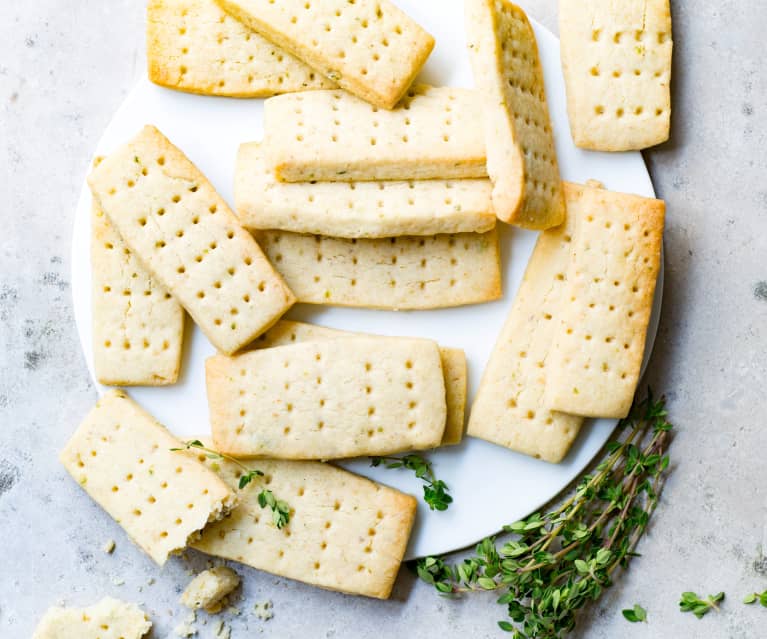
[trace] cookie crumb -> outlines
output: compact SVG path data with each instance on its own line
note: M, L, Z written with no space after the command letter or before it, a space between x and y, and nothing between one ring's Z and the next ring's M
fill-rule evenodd
M267 600L262 602L257 602L254 606L254 610L257 618L263 621L267 621L273 618L273 606L271 600Z

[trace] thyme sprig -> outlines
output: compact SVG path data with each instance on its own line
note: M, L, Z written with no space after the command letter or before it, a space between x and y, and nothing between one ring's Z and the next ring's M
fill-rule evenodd
M707 599L703 599L694 592L684 592L681 596L679 604L681 612L691 612L699 619L706 615L712 610L720 611L718 604L725 598L725 592L720 592L714 595L709 595Z
M456 565L450 565L438 557L428 557L417 561L416 569L420 578L434 586L439 593L452 596L477 591L502 591L497 603L506 606L509 620L499 621L500 628L511 633L515 639L559 639L574 627L577 613L587 602L598 599L604 590L612 584L612 575L617 568L626 567L631 558L637 556L635 548L656 507L669 462L665 453L672 427L666 418L665 399L655 400L649 392L647 398L634 406L630 415L618 424L618 441L607 445L605 459L581 479L573 495L549 513L537 513L505 527L504 531L515 535L503 544L491 536L478 544L475 555Z
M418 455L410 454L400 457L392 457L380 456L371 458L371 466L377 467L383 464L385 468L392 469L403 468L413 471L416 477L423 480L424 500L429 506L431 510L446 511L453 499L448 493L449 489L445 482L436 478L431 462Z
M767 590L760 593L755 592L748 595L743 599L743 603L749 605L754 603L758 601L762 607L767 608Z
M261 470L249 468L236 458L207 447L199 440L191 440L184 443L183 448L171 448L175 452L196 449L202 451L208 459L220 461L228 461L239 467L242 471L238 483L238 487L241 491L259 477L265 476ZM262 489L258 495L257 500L261 508L269 507L272 511L272 522L280 530L290 522L290 507L286 502L275 497L271 490Z

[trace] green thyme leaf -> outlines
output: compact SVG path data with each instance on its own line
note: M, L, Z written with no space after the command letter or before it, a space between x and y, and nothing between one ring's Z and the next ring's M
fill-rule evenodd
M646 610L638 604L636 603L632 609L624 609L622 612L623 615L628 621L633 623L646 621L647 615Z

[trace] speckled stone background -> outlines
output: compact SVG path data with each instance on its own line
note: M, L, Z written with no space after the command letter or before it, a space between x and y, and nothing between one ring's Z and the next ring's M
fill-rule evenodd
M668 202L664 315L649 374L653 387L668 394L671 414L678 430L673 446L674 468L658 514L640 549L643 554L607 595L582 617L574 637L598 639L638 637L757 639L767 636L767 610L739 603L745 593L767 588L767 422L767 125L767 74L764 63L767 3L736 0L674 0L674 116L672 141L646 154L658 192ZM155 637L165 638L183 615L176 601L187 580L188 564L174 559L160 572L84 494L58 465L55 455L95 399L75 331L70 296L70 236L76 199L97 138L143 68L143 2L139 0L2 0L0 10L0 478L0 638L27 639L42 611L61 598L72 604L88 604L106 594L144 603L156 624ZM240 616L232 621L233 637L496 637L501 610L488 595L455 602L441 599L403 570L391 601L376 602L325 592L245 569ZM700 621L677 611L678 595L687 589L728 593L722 611ZM539 19L556 30L556 0L522 3ZM649 624L627 624L619 612L639 601L649 612ZM251 613L254 601L273 600L275 618L263 623ZM100 548L107 538L117 539L116 553L107 557ZM200 638L212 636L210 624L200 627Z

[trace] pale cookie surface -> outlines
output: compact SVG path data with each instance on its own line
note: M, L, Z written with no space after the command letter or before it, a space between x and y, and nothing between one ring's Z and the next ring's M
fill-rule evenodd
M242 228L234 214L209 182L179 149L174 146L154 127L146 126L138 136L100 163L89 177L89 184L101 207L132 252L186 309L216 348L230 354L248 343L276 321L295 301L293 295L271 266L250 234Z
M548 355L557 333L558 322L565 305L566 274L570 260L571 242L576 224L576 212L569 212L565 223L540 235L508 317L499 335L483 376L477 396L471 409L467 434L504 446L516 451L555 463L564 459L581 426L583 418L549 410L543 403L546 378L552 373Z
M468 373L465 352L460 349L439 346L445 384L447 415L446 424L441 446L456 445L462 441L464 431ZM269 348L296 343L346 337L364 336L366 334L339 330L317 325L287 320L281 320L251 344L255 348Z
M582 186L566 184L567 211L576 218L576 226L572 242L572 257L566 274L567 284L556 338L546 366L552 373L546 378L545 405L552 409L586 416L622 418L629 412L638 382L660 263L665 206L662 201Z
M208 95L239 97L266 97L285 92L333 88L335 84L262 36L254 32L229 15L212 0L150 0L147 11L147 56L149 79L157 84L179 90Z
M92 212L91 258L92 272L92 319L94 364L96 376L100 383L108 385L168 385L177 381L180 368L184 327L184 313L182 307L145 269L131 253L100 208L94 201Z
M481 234L474 233L381 239L343 239L276 231L259 232L257 236L264 250L301 302L317 304L399 310L439 308L479 303L498 299L501 295L500 257L497 230Z
M558 226L564 219L564 205L561 182L544 84L543 73L534 32L524 12L517 6L505 0L466 0L466 25L470 57L478 90L482 94L487 152L487 169L493 183L493 202L497 216L503 221L529 229L544 229Z
M648 0L641 2L626 0L560 0L560 21L561 55L567 91L569 119L574 143L580 147L593 150L622 151L643 149L666 141L669 136L671 112L670 87L672 64L672 27L669 0Z
M240 146L235 175L235 191L236 213L245 227L252 230L269 229L350 238L376 238L409 235L431 235L437 233L484 232L494 228L496 218L492 208L490 183L487 179L359 182L342 183L338 182L291 183L279 182L266 164L263 151L256 142Z
M186 547L189 539L193 537L208 523L225 515L234 502L234 496L226 484L197 460L170 450L182 444L123 392L114 390L104 395L81 424L60 455L60 460L68 472L96 502L124 528L133 541L161 566L169 555Z
M380 107L390 109L400 100L434 48L434 39L416 23L388 0L326 0L311 2L298 0L217 0L221 6L249 27L287 50L348 91Z
M180 600L183 605L191 609L203 609L210 614L215 614L221 611L228 595L240 585L240 577L234 570L225 566L218 566L199 573L189 584L183 593Z
M212 433L217 450L236 456L258 456L282 459L332 459L433 448L440 444L446 425L446 401L444 380L438 347L433 341L409 338L347 337L251 351L235 357L215 356L206 360L206 378Z
M318 91L280 96L266 100L264 108L264 146L267 163L280 180L291 182L322 181L356 181L477 178L487 177L484 135L478 123L482 121L481 96L473 90L421 85L412 88L394 111L383 111L343 91Z
M243 464L264 471L265 476L240 491L240 504L230 517L208 527L193 547L209 554L240 562L261 570L332 590L384 599L389 597L407 546L416 511L416 499L330 465L317 462L305 462L246 459ZM290 522L286 528L277 529L272 522L271 513L258 505L257 495L264 488L271 490L277 499L285 500L291 508ZM237 485L240 469L230 462L218 462L218 472L233 487Z
M143 611L137 605L106 597L96 604L85 608L75 608L53 607L48 610L35 629L32 639L140 639L150 631L152 625Z

